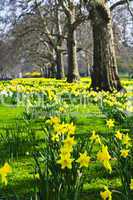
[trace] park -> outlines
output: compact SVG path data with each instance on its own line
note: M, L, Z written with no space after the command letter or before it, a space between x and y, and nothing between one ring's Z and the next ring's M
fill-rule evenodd
M133 0L22 0L6 0L0 2L0 153L0 200L103 200L133 200Z

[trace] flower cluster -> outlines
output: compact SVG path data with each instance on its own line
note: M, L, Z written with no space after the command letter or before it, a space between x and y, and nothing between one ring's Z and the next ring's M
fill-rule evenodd
M74 137L67 136L67 138L63 141L63 145L60 149L60 156L59 154L60 159L56 162L59 164L60 164L62 169L64 169L66 167L70 169L72 168L72 163L74 159L72 158L71 157L71 152L73 151L73 147L76 143L76 140L75 142Z

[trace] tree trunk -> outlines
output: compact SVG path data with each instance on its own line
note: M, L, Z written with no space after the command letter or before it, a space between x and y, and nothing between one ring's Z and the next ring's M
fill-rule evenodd
M56 63L51 63L51 67L49 68L51 68L50 72L51 70L51 75L50 76L51 78L55 78L56 77L55 64Z
M47 78L48 78L48 66L45 66L44 77Z
M59 79L64 79L65 77L64 68L63 55L61 51L59 50L58 49L56 53L56 57L57 71L56 78Z
M43 77L45 77L45 67L41 67L40 70L42 78Z
M71 15L68 20L68 36L67 41L68 57L68 74L67 81L71 83L72 82L76 81L80 79L78 67L77 58L77 46L76 42L77 44L76 37L76 30L74 29L73 24L75 20L75 7L73 7L73 10Z
M47 78L51 78L51 67L49 65L47 69L48 70L47 74L48 72Z
M86 75L88 78L90 75L90 66L88 62L87 66L87 70Z
M92 80L91 87L95 90L113 91L115 89L118 91L122 89L122 88L118 75L116 59L114 43L111 14L109 9L107 5L99 5L94 7L91 14L93 33L94 51L93 62L93 66L91 69L91 76Z
M57 8L56 13L57 23L56 21L57 25L57 29L58 35L57 42L57 46L55 52L56 50L56 59L57 69L57 73L56 77L57 79L61 79L65 78L64 67L63 57L62 48L63 41L62 37L62 33L61 20L61 13L58 7Z

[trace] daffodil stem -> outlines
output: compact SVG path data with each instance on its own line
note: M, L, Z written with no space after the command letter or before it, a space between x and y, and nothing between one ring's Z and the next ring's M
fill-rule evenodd
M129 197L128 192L125 178L123 177L124 171L123 172L122 167L120 161L118 161L119 167L120 176L121 180L124 193L124 198L125 200L129 200L128 195Z

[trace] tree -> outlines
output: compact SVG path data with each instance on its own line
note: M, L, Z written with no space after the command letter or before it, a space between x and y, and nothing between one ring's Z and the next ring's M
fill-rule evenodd
M59 2L62 8L64 13L66 16L66 21L67 39L67 44L68 68L67 81L71 83L72 82L76 81L80 79L78 67L77 56L77 40L76 35L77 27L88 18L82 13L81 4L78 4L76 1L68 0L65 1L59 0Z
M76 8L73 2L71 1L59 1L67 18L67 25L66 23L67 29L67 40L68 60L68 68L67 81L69 82L73 82L77 80L79 80L79 75L77 59L77 50L76 31L74 27L76 11Z
M40 17L40 20L44 26L45 35L47 38L47 42L51 49L51 51L54 57L54 51L55 53L55 61L57 69L56 79L63 79L65 76L64 70L63 55L63 40L64 40L62 28L61 19L61 12L60 12L58 3L56 0L54 1L48 1L46 6L45 7L46 12L48 12L48 19L51 24L52 31L49 30L49 22L47 25L46 17L47 16L43 14L42 16L41 11L41 10L37 4L36 2L36 7L37 13ZM42 8L44 7L43 5Z
M114 41L112 27L112 23L110 10L108 6L104 0L102 1L89 1L88 7L86 7L92 10L89 10L92 24L93 34L93 45L94 50L93 59L93 66L91 70L91 78L92 80L91 84L91 88L95 90L100 90L111 91L115 89L117 90L121 90L122 88L118 75L117 68L115 52L114 45Z
M55 4L55 0L54 2L49 0L50 1L45 2L41 1L37 2L38 1L29 0L28 3L26 1L20 2L20 7L22 7L22 10L19 17L18 18L15 25L14 30L16 29L16 36L14 37L18 38L18 41L24 40L24 38L28 38L29 40L25 45L23 41L23 47L28 50L30 57L34 59L34 63L36 58L36 64L38 64L38 60L41 60L41 66L39 61L39 65L42 72L47 68L46 65L48 66L49 72L51 68L51 72L48 74L51 74L53 78L55 75L57 79L61 79L65 76L64 72L63 57L63 51L62 46L64 38L62 36L62 25L60 21L61 19L60 13L58 8L58 4ZM30 48L31 43L33 48ZM36 57L35 54L35 50L37 50L36 53ZM57 69L56 71L55 69L55 65ZM53 74L56 72L56 75ZM33 38L34 36L34 40L32 40ZM22 26L19 25L21 24ZM41 45L41 50L40 48ZM37 58L38 55L38 59Z
M14 25L9 30L16 33L12 35L14 42L18 45L16 53L17 59L21 59L25 58L25 61L39 66L44 75L47 76L54 77L55 72L54 67L57 66L56 71L56 76L59 80L64 77L64 73L63 62L66 61L65 56L69 59L65 62L65 66L68 66L68 82L79 80L79 71L78 66L87 65L91 65L93 56L94 63L91 72L92 82L91 87L95 90L107 90L111 91L114 89L121 90L122 88L118 77L116 60L113 34L112 27L112 20L109 6L105 0L82 0L78 1L66 0L46 0L48 1L40 0L24 0L26 1L13 0L11 5L12 9L12 13L10 18ZM120 0L116 1L110 0L112 2L111 10L119 5L123 5L128 0ZM90 19L93 28L90 27L88 19ZM92 45L92 34L93 36L94 45ZM128 3L128 10L132 11ZM85 73L85 68L81 70ZM88 32L84 30L88 28ZM15 2L16 7L13 6ZM20 8L17 8L18 4ZM78 51L78 57L76 56ZM86 7L88 11L87 13Z
M55 46L56 57L57 69L57 79L61 79L65 77L64 67L63 56L63 50L62 52L63 46L63 40L64 38L62 30L61 18L61 14L58 3L56 1L56 11L55 9L56 20L57 34L58 32L57 39L58 42L56 43L59 45Z

